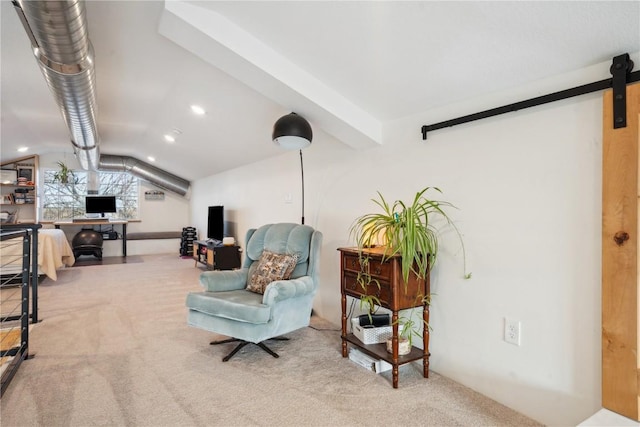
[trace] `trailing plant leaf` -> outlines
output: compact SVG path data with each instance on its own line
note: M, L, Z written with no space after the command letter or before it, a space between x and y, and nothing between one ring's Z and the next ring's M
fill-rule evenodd
M424 320L424 317L420 315L424 309L424 305L429 306L431 303L431 295L426 295L418 294L415 299L415 307L410 309L408 316L403 315L399 316L396 322L401 329L400 336L407 339L410 345L413 345L413 337L422 338L422 334L419 331L418 325L422 324L422 327L430 330L431 328L428 322ZM423 308L419 310L416 308L422 306Z
M373 285L377 287L379 291L381 288L380 282L370 274L370 257L360 254L359 261L360 270L356 278L356 281L365 294L360 297L360 310L363 311L365 307L370 321L372 320L371 314L375 311L375 307L380 305L380 301L378 297L368 294L368 287Z
M380 299L374 295L362 295L360 298L360 310L365 312L365 308L368 315L370 321L372 321L372 315L375 311L375 307L381 305Z

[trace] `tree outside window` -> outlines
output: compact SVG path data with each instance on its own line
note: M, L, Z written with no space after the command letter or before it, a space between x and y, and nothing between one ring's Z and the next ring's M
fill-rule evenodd
M85 216L85 198L88 194L88 185L89 173L85 171L74 171L74 182L64 184L54 179L55 170L44 170L44 186L42 204L42 220L59 220ZM111 172L99 171L98 195L104 195L115 196L117 212L110 217L116 219L134 219L138 217L138 200L139 186L138 179L126 172Z

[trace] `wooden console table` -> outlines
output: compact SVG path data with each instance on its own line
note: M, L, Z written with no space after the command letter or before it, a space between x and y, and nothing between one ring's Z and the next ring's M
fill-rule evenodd
M387 259L383 262L383 247L364 250L363 254L369 257L368 273L381 285L371 284L364 290L357 281L358 274L361 270L358 248L338 248L341 254L341 297L342 319L342 357L348 357L348 344L355 346L372 357L386 361L392 365L393 387L398 389L398 366L422 359L423 363L423 377L428 379L429 363L429 334L428 327L423 327L423 350L413 347L408 355L398 355L398 311L418 307L423 307L423 321L428 324L429 316L429 306L416 296L429 296L430 289L429 274L425 280L419 279L412 273L408 283L404 283L402 276L401 257L397 256ZM363 295L374 295L379 298L381 307L392 310L392 334L393 353L387 352L385 343L364 345L354 334L347 334L347 296L359 298Z

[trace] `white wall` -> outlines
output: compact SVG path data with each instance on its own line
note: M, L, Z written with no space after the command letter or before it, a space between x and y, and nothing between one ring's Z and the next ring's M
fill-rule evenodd
M349 227L355 217L375 209L371 200L379 190L387 199L408 199L425 186L438 186L444 191L443 198L455 204L460 210L451 212L464 236L472 279L464 281L461 249L452 232L445 233L440 260L432 276L433 303L431 313L431 368L547 425L575 425L601 408L600 370L601 190L601 92L434 132L421 141L420 126L609 77L608 62L573 73L434 111L387 125L383 147L357 152L316 129L312 146L304 151L306 188L306 223L324 232L320 289L315 301L315 311L338 325L340 321L339 260L336 248L348 245ZM298 152L284 152L281 156L194 182L192 201L193 224L200 229L206 226L206 205L223 204L237 231L236 237L241 243L248 228L271 222L299 222L300 177ZM503 342L504 317L520 320L523 329L520 347ZM284 202L288 193L293 194L293 204Z
M140 222L133 222L128 225L128 232L150 232L173 231L182 231L183 227L190 226L190 203L188 199L172 192L161 189L147 182L141 180L139 202ZM140 240L128 241L127 248L130 255L173 253L179 256L180 246L180 239L154 239L152 240ZM144 195L145 191L152 191L159 190L164 191L165 195L164 200L146 200ZM120 254L120 248L116 248L116 255Z
M139 222L132 222L128 224L127 233L140 232L181 231L183 227L190 226L190 204L189 199L165 190L165 200L146 200L144 196L145 191L154 190L161 190L157 187L141 180L139 188ZM134 255L174 253L178 256L180 248L180 239L157 239L155 240L128 240L127 245L127 255ZM58 169L56 162L61 161L73 169L80 170L80 167L74 155L67 153L55 153L39 156L40 169ZM103 241L103 256L122 256L122 240ZM64 227L65 233L70 241L82 227ZM115 225L116 231L121 232L120 226Z

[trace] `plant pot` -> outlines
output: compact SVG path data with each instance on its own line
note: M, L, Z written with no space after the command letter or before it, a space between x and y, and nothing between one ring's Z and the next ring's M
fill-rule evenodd
M408 339L403 337L398 337L398 355L400 356L409 354L411 350L411 345ZM386 348L389 353L393 354L393 342L391 337L386 342Z

